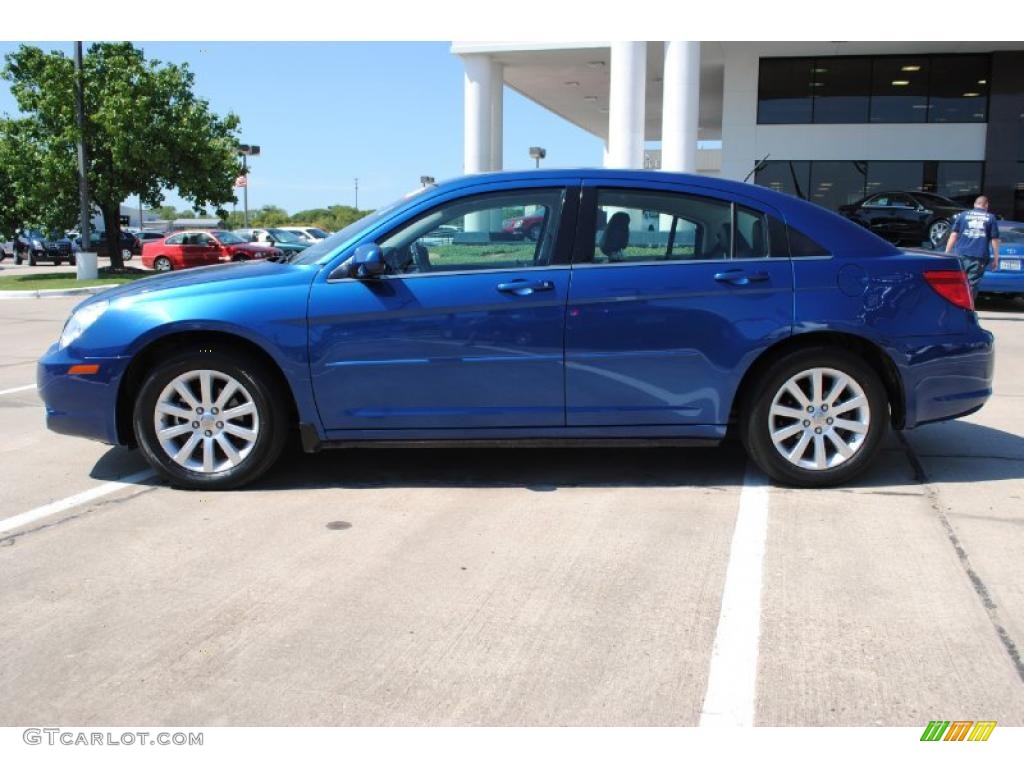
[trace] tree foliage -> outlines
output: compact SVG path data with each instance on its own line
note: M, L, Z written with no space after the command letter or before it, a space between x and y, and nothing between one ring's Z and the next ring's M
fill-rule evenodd
M92 199L102 212L109 244L119 243L119 203L138 194L146 205L157 206L163 201L162 188L174 189L201 214L213 208L220 217L226 215L223 205L236 201L232 187L240 169L237 153L239 118L231 113L221 119L193 91L194 77L187 66L146 60L141 50L126 42L93 44L83 60L86 122L85 133L89 151L88 177ZM17 163L8 170L22 206L17 215L48 226L67 227L78 218L74 68L72 60L59 51L48 52L24 44L15 52L7 55L2 76L11 83L11 92L24 116L0 122L0 152L10 153ZM110 254L114 268L122 266L119 250L113 247Z

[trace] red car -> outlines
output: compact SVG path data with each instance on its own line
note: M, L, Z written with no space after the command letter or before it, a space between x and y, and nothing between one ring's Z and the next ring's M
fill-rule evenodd
M503 232L515 236L524 238L533 241L537 241L543 228L544 218L544 213L539 213L509 218L503 221Z
M185 231L172 234L163 239L145 243L142 253L142 265L157 271L168 271L215 264L223 262L250 260L283 255L279 249L249 243L231 232L220 230L206 231Z

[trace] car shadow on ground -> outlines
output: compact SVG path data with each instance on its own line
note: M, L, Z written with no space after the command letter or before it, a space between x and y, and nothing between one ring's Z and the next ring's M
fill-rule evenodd
M730 444L721 447L697 449L672 447L614 448L559 447L529 448L499 447L477 448L375 448L330 450L315 454L288 452L266 477L249 486L252 490L283 490L292 488L485 487L519 487L543 493L565 487L679 487L683 486L736 487L742 484L746 462L741 447Z
M1019 314L1024 312L1024 300L1004 295L996 294L980 294L976 300L976 310L979 312L985 312L1012 313ZM1000 320L1008 319L1019 320L1024 320L1024 313L1021 316L1016 318L1009 318L1001 317Z
M396 487L453 488L520 487L543 493L565 487L704 487L738 488L742 486L748 461L739 444L730 441L718 447L700 448L660 447L590 448L582 447L521 448L504 447L472 448L351 448L306 454L296 449L286 451L269 473L243 490L274 491L334 488L363 489ZM917 485L926 482L975 482L1024 478L1024 437L964 420L928 425L899 435L890 432L872 466L844 487L854 489ZM104 454L89 473L93 479L105 481L120 480L148 467L138 451L116 446ZM156 475L137 484L144 487L167 484ZM914 455L924 468L924 479L917 474Z

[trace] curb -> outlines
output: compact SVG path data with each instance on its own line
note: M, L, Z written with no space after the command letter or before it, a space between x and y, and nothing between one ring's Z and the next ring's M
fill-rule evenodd
M120 284L111 285L91 286L78 288L64 289L11 290L0 290L0 300L7 299L57 298L87 295L98 293Z

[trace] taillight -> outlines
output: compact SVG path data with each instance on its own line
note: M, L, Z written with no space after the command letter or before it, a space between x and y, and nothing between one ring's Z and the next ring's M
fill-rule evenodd
M956 306L969 310L974 310L974 304L966 274L961 270L935 270L923 272L923 275L927 283L941 296Z

